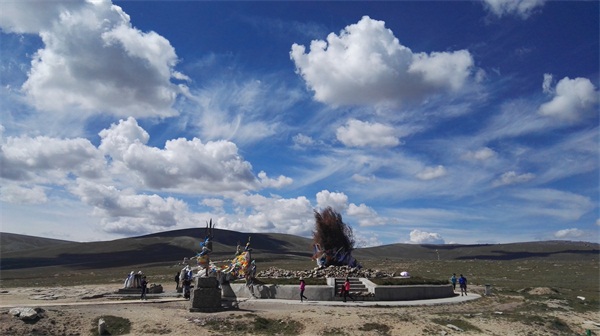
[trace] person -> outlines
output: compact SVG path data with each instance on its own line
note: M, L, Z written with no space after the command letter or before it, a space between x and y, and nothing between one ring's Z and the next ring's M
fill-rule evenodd
M463 274L460 274L460 278L458 280L461 292L461 295L462 297L464 292L464 295L467 295L467 281L466 277L463 276Z
M246 285L249 286L254 285L256 278L257 269L256 265L255 260L252 260L250 264L250 268L247 274L246 275Z
M141 291L142 289L141 296L140 300L147 300L146 296L147 292L147 287L148 283L146 279L146 276L143 276L141 280Z
M182 283L184 291L184 298L186 299L190 299L190 293L191 279L186 275L183 280Z
M178 271L175 276L176 287L176 291L180 290L179 289L179 286L180 274Z
M300 298L302 303L303 301L303 299L308 299L305 295L304 297L305 285L306 287L304 279L301 276L300 279Z
M356 300L350 295L350 283L349 278L346 278L343 287L343 301L346 302L348 297L354 301Z
M456 285L457 281L456 275L454 272L450 279L451 283L452 283L453 289L454 290L456 289Z

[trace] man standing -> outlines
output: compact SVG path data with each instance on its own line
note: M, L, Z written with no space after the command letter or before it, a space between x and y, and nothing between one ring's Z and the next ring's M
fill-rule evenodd
M464 292L464 295L467 295L467 281L466 277L463 276L463 274L460 274L459 283L460 288L461 292L461 295L462 297Z
M141 280L141 291L142 289L141 296L141 300L147 300L146 296L147 292L147 285L148 283L146 279L146 276L143 276Z

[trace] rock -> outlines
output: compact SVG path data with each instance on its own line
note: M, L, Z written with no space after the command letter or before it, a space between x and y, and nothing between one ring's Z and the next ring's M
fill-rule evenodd
M99 335L103 335L106 334L107 330L107 328L106 323L104 319L99 319L98 322L98 333Z
M16 307L18 308L14 308L10 309L9 314L22 320L27 321L32 321L37 319L40 317L38 313L38 311L43 311L43 310L39 308L33 309L35 308L21 307Z
M452 324L448 324L445 326L456 331L463 332L464 330Z

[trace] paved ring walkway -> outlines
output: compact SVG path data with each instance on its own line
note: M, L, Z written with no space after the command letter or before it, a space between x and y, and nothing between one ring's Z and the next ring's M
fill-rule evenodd
M398 306L421 306L432 305L453 304L470 301L481 298L481 295L475 294L470 294L466 296L457 295L447 298L423 300L397 301L350 301L346 302L340 301L317 301L305 300L303 303L298 300L270 299L248 298L241 298L236 301L241 302L250 302L255 301L265 303L269 302L296 305L331 306L353 306L372 307L383 306L387 307ZM98 305L117 304L138 304L189 301L183 298L156 298L143 301L135 300L86 301L68 302L42 301L35 303L4 305L0 305L0 308L31 307L45 307L68 306ZM223 301L232 301L224 299Z

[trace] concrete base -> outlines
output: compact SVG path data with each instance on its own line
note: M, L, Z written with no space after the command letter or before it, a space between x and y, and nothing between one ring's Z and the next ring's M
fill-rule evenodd
M208 277L210 278L197 278L194 290L192 291L190 300L191 304L190 312L213 312L222 310L221 301L222 293L216 278Z
M362 301L392 301L415 300L424 300L454 297L454 292L450 284L446 285L418 285L396 286L379 286L364 278L360 278L368 289L369 297L357 297L356 299ZM292 300L296 300L300 301L300 296L299 285L261 285L247 286L244 284L223 284L223 297L231 299L246 298L279 299ZM322 301L341 301L340 297L336 295L334 286L329 285L307 285L304 294L309 300ZM334 283L328 279L327 283ZM351 292L352 296L357 294Z

